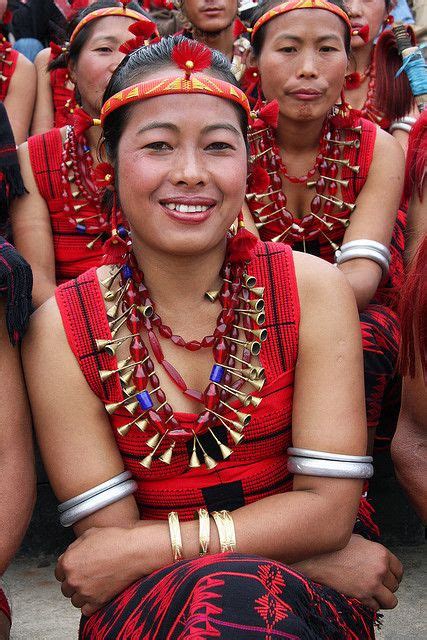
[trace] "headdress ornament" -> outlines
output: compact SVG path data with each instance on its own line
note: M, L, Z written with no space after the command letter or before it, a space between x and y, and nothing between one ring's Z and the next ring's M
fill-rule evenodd
M181 94L202 94L215 96L235 102L243 108L249 117L250 109L247 97L240 89L225 81L200 73L211 65L212 53L208 47L196 41L184 41L176 44L172 52L172 58L179 68L184 71L184 76L173 75L163 79L154 79L132 85L122 90L108 99L103 106L101 112L101 123L104 124L105 118L111 113L124 105L162 95Z
M121 7L112 7L96 10L85 16L77 25L70 37L70 44L72 43L82 28L92 21L103 17L116 16L131 18L137 21L153 23L144 15L131 9L125 8L127 3L123 2Z
M258 21L254 25L251 36L253 40L258 30L269 21L274 18L285 13L295 10L304 9L320 9L328 11L335 14L343 20L351 33L351 23L347 14L339 7L325 0L292 0L292 1L281 4L273 8L260 17Z
M142 46L146 46L149 44L153 44L159 41L159 35L157 25L153 22L148 20L144 21L138 21L130 25L128 29L135 37L128 40L119 47L119 50L127 55L131 53Z

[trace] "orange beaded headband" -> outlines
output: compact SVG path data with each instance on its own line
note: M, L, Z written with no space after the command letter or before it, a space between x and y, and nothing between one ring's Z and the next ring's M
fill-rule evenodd
M212 54L210 49L200 43L193 41L187 41L176 45L172 53L172 59L184 72L185 76L173 76L166 78L149 80L127 87L109 98L104 104L101 110L101 124L103 124L107 116L124 105L158 96L176 94L202 94L215 96L233 101L244 109L249 117L250 113L250 107L248 99L243 91L228 82L202 74L192 75L209 67L211 62Z
M292 1L281 4L275 7L260 17L253 27L251 35L252 42L258 30L269 21L275 17L294 10L305 9L319 9L326 10L340 17L345 23L350 31L351 33L351 23L349 17L342 9L326 0L292 0Z
M85 27L89 22L103 17L116 16L131 18L138 21L145 22L152 22L147 17L140 13L131 9L127 9L124 7L112 7L108 8L96 10L90 13L81 20L72 33L70 39L70 45L84 26Z

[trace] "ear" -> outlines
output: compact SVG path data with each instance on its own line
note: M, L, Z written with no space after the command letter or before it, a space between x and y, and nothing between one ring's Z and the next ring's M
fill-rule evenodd
M73 84L76 84L76 76L77 78L76 69L76 65L74 61L70 59L69 58L68 64L68 68L69 78Z
M247 59L247 67L258 67L258 61L251 47Z

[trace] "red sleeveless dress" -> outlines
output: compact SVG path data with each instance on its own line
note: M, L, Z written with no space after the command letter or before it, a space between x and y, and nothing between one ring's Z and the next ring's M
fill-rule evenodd
M358 602L313 582L281 563L258 557L235 554L217 554L198 559L181 561L153 573L130 586L90 618L82 618L79 637L83 640L109 640L114 638L154 640L158 638L200 640L211 637L235 640L263 640L267 637L303 638L332 640L339 637L366 640L373 638L373 613ZM147 434L131 429L125 437L117 434L117 427L129 421L129 414L119 409L109 419L126 468L131 471L138 485L136 498L142 518L166 520L170 510L176 510L182 520L191 520L198 508L233 510L267 496L292 490L292 478L287 469L286 449L291 443L291 425L294 373L298 350L299 302L291 248L280 244L258 243L248 272L256 276L258 285L265 287L264 296L268 337L263 346L260 359L266 374L266 383L259 394L264 400L257 408L252 408L252 420L245 429L245 437L228 459L218 463L214 470L188 468L188 438L177 439L171 465L165 465L155 459L149 471L138 463L150 450L145 443ZM104 402L121 401L122 395L119 379L114 377L102 382L98 370L117 368L117 358L96 350L95 340L111 337L102 294L94 269L57 289L56 296L69 344L92 391ZM184 430L195 426L195 415L174 413ZM218 458L209 441L200 437L209 455ZM227 442L227 431L214 430L223 442Z
M404 271L403 259L404 245L404 233L406 226L406 212L399 210L394 228L390 247L391 263L388 277L382 280L372 301L360 315L364 354L365 390L368 427L376 428L379 423L385 394L394 377L400 341L400 332L398 318L394 308L397 295L403 283ZM373 157L377 127L370 121L360 118L353 123L353 128L362 127L360 132L342 129L346 141L358 140L357 146L344 146L341 159L349 163L350 167L359 167L357 173L346 166L342 166L340 179L349 182L341 187L342 200L351 207L333 211L333 216L327 217L327 221L332 224L330 229L316 217L301 219L294 217L288 221L301 228L301 233L293 231L279 241L288 243L296 250L305 251L322 258L333 264L335 260L335 248L341 245L346 228L340 220L347 219L351 222L351 208L366 182ZM275 221L270 224L261 227L259 231L262 240L267 241L281 233L284 229ZM248 202L251 209L264 206L264 198ZM252 154L260 153L259 142L252 145ZM372 215L374 216L379 203L372 203ZM269 171L269 161L267 155L263 166ZM265 209L263 213L272 211L274 209Z
M7 95L11 79L16 68L19 55L18 52L12 49L12 45L5 37L0 34L0 101L4 101Z
M69 75L68 68L60 68L49 71L54 111L54 128L60 128L68 124L72 124L72 115L71 110L75 108L76 102L74 90L68 89ZM54 59L55 55L51 53L50 60Z
M79 200L73 199L69 183L62 179L63 144L60 129L53 129L46 133L30 137L28 141L29 156L34 176L39 192L45 200L49 210L53 236L55 257L56 281L60 284L76 277L90 268L101 264L103 256L103 238L99 238L92 248L88 248L88 244L99 235L98 227L91 232L90 223L85 233L79 233L76 225L71 218L74 213L73 207L79 204ZM78 211L79 217L88 219L98 213L92 205L87 204Z

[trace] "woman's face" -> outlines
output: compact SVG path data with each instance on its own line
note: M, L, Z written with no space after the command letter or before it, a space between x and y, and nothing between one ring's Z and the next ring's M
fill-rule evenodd
M184 0L183 7L186 16L190 22L197 30L202 32L213 33L221 31L230 26L233 22L237 13L238 4L237 0Z
M244 200L247 170L247 154L237 112L230 102L222 98L205 95L171 95L155 97L133 106L119 143L116 168L121 207L131 227L134 245L171 255L192 256L208 252L223 242L226 232L240 211Z
M323 119L331 106L337 102L344 80L348 62L344 41L345 25L339 17L327 11L315 9L311 10L296 10L276 17L265 25L264 43L257 63L261 78L263 92L267 100L278 99L281 117L295 120L308 120Z
M384 0L346 0L346 5L353 29L359 29L365 25L369 25L369 42L371 42L376 38L387 15L387 13ZM362 48L366 43L358 36L351 37L351 45L353 49Z
M101 108L103 94L112 74L125 55L119 51L119 46L132 37L127 28L135 21L133 19L119 16L109 16L95 20L89 37L83 46L76 62L70 65L70 71L71 79L76 85L81 98L82 106L93 118L98 116Z

